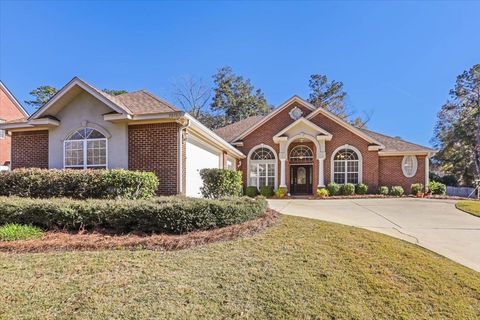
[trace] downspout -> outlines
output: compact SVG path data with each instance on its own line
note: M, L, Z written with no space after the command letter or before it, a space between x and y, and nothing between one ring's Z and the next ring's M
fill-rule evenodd
M183 130L185 129L190 125L190 121L188 119L184 118L180 118L178 122L179 124L180 122L180 126L178 129L178 190L178 194L182 194L184 190L183 181L183 175L184 177L183 170L184 170L183 165L183 136L182 138Z
M428 191L429 178L430 168L429 169L430 161L430 154L428 153L425 158L425 191Z

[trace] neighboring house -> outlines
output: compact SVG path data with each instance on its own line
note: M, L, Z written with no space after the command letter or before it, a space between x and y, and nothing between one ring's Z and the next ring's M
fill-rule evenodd
M429 158L435 150L352 126L324 109L318 108L295 96L264 117L251 117L212 132L188 114L145 91L140 91L114 96L109 95L75 77L45 105L32 115L20 121L7 122L0 127L9 131L12 138L12 168L29 167L52 168L122 168L155 172L160 180L159 195L184 194L198 197L202 182L198 171L203 168L217 168L238 169L243 172L244 185L286 187L291 194L314 194L317 187L325 186L330 181L368 184L372 192L380 185L402 185L407 192L413 182L428 183Z
M4 84L4 83L0 81L0 124L1 124L7 121L13 121L21 118L28 117L28 114L13 95ZM10 160L11 139L9 135L7 135L5 130L0 129L0 171L9 169Z
M170 104L146 91L139 91L112 96L75 77L53 96L45 105L30 116L20 121L5 122L0 128L9 131L11 135L12 168L32 167L57 169L66 168L78 169L99 168L122 168L134 170L152 171L159 177L160 183L158 193L163 195L184 194L191 196L198 196L202 182L198 171L203 168L221 168L229 166L235 168L237 159L245 158L243 154L185 112L180 111Z
M269 185L275 187L286 187L291 194L314 194L318 186L322 187L332 181L339 183L366 183L374 193L380 185L390 186L399 185L409 192L412 183L428 183L429 159L436 151L432 149L364 129L357 128L322 108L317 108L301 98L294 96L266 116L254 116L214 131L247 156L246 160L241 161L240 169L243 173L244 184L254 186Z

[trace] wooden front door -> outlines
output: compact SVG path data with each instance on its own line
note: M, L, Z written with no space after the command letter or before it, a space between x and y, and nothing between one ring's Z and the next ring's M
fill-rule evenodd
M291 194L295 195L308 194L312 194L312 177L313 165L290 165L290 186Z

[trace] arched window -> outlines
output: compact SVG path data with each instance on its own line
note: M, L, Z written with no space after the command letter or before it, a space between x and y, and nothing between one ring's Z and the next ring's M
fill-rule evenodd
M347 147L343 147L338 149L333 158L333 181L340 184L349 183L357 184L357 183L361 182L361 156L356 151L351 148Z
M304 145L300 145L293 148L290 153L289 160L292 163L303 163L312 162L313 160L313 154L312 150L308 147Z
M249 185L258 187L265 186L271 186L275 187L276 181L276 173L277 163L275 154L273 150L269 148L265 147L260 147L253 150L250 155L249 160Z
M81 169L94 168L107 168L107 138L100 132L91 128L82 128L72 133L64 142L64 168L77 168Z

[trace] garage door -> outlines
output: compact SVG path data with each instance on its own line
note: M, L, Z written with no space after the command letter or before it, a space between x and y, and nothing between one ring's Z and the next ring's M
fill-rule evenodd
M201 197L200 189L203 184L199 172L203 168L220 168L220 152L212 149L200 142L190 137L189 137L186 144L186 195L192 197Z

